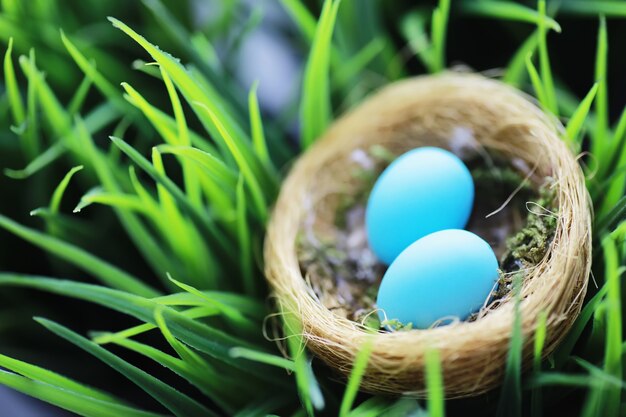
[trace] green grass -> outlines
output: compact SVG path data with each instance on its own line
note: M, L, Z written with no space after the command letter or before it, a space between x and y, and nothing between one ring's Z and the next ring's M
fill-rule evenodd
M626 109L615 123L611 119L608 51L611 20L626 17L626 8L620 1L564 1L556 8L546 1L520 3L501 0L462 2L440 1L433 7L402 7L377 1L325 0L315 7L298 0L282 0L280 4L295 23L296 44L306 61L301 76L301 97L280 115L262 113L256 82L247 92L232 79L236 49L265 17L262 6L244 12L238 0L227 0L211 25L194 26L185 18L188 2L149 0L141 2L86 2L74 10L66 1L0 1L0 39L6 46L0 95L0 162L7 190L0 201L1 261L19 239L32 248L33 257L45 253L48 276L38 276L27 262L15 273L0 265L0 300L7 301L0 311L0 348L12 355L0 354L0 384L83 416L338 415L346 417L412 415L453 416L459 409L479 415L547 415L575 398L583 398L581 416L618 416L626 405L623 399L622 277L626 260ZM427 72L438 73L448 66L447 39L455 34L457 20L483 18L496 25L518 24L527 30L508 63L503 62L503 81L534 94L543 109L564 120L563 140L581 157L595 211L593 272L600 288L593 287L577 321L556 351L545 358L546 325L552 318L542 314L534 330L532 368L522 374L522 332L518 299L502 389L481 398L484 407L475 411L471 401L447 404L438 351L430 350L426 358L427 399L419 400L378 396L358 392L373 346L369 338L359 351L347 384L339 384L303 345L303 329L286 305L280 332L272 318L263 276L262 243L269 213L295 148L285 128L299 121L299 143L302 150L314 144L336 116L350 109L376 88L415 72L412 58ZM133 398L121 398L114 381L81 383L35 363L46 354L55 355L53 345L12 346L10 339L16 327L36 340L46 334L41 327L11 324L13 315L33 316L26 299L35 290L81 301L87 312L92 304L128 317L129 323L84 335L54 321L37 318L71 352L82 350L94 358L76 365L84 369L103 364L147 394L146 407L133 406ZM582 97L577 97L565 88L561 75L553 70L549 48L552 37L567 30L559 16L598 21L595 73ZM44 312L63 312L64 305L52 304Z

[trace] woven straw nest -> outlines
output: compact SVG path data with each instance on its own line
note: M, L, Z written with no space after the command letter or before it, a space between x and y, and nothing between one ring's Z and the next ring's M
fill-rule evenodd
M515 302L510 294L482 311L477 320L420 330L372 333L362 324L328 308L328 298L334 296L313 289L309 278L301 266L298 242L302 234L312 231L331 238L338 228L334 220L342 195L354 193L355 152L378 144L397 154L419 146L436 146L456 151L454 140L460 129L470 133L479 153L497 155L533 168L526 177L536 189L547 178L554 193L554 208L549 215L557 217L554 235L540 261L524 269L520 306L523 337L523 361L526 368L532 355L533 336L540 313L547 312L547 336L543 355L553 351L579 314L586 290L591 254L591 209L583 175L576 159L561 139L562 127L518 91L497 81L470 74L445 73L440 75L413 78L390 85L335 122L322 138L296 162L283 185L269 225L265 246L266 274L283 313L294 315L302 326L303 338L311 351L343 376L348 376L357 352L367 338L374 337L373 348L361 388L370 392L425 396L425 352L432 347L439 351L446 394L448 398L472 396L497 387L502 381L513 323Z

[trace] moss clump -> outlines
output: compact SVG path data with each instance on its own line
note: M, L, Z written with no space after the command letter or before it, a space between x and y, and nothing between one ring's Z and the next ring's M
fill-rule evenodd
M557 224L557 217L555 201L555 191L546 184L540 188L538 200L529 207L529 213L525 227L507 240L507 246L508 250L502 258L502 263L507 273L521 268L527 266L535 265L541 261L547 253L555 232Z
M501 299L511 291L514 272L520 271L538 264L547 254L551 243L554 237L557 225L556 193L548 181L540 189L537 201L526 205L529 209L525 227L508 239L506 243L507 250L501 259L501 269L498 288L494 295L494 299Z

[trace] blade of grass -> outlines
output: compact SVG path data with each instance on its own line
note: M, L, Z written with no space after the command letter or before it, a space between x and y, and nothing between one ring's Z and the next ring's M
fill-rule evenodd
M73 116L79 112L83 105L93 83L92 79L88 76L85 76L74 94L71 99L67 107L68 115ZM92 62L91 65L95 67L95 63Z
M228 393L225 377L214 372L208 372L206 367L200 368L194 367L190 364L165 353L151 346L128 339L117 339L113 343L146 357L168 369L198 388L204 394L217 404L229 414L233 412L233 407L225 400L229 395L233 398L233 392ZM227 401L232 401L235 399L231 398ZM214 413L213 416L218 415Z
M385 49L386 44L383 38L378 37L373 39L349 60L343 63L335 72L333 79L337 88L342 89L346 89L350 81L359 75L367 66L373 60Z
M134 214L127 211L116 209L116 213L129 236L133 241L136 247L142 254L145 260L151 265L152 269L160 275L162 275L162 271L171 270L172 266L170 262L167 262L168 257L155 240L152 235ZM100 182L107 191L114 194L122 193L122 188L112 170L110 162L96 147L85 125L77 115L76 120L76 141L82 149L96 173Z
M521 294L522 278L520 273L513 277L513 294L515 302L513 325L507 358L504 380L501 390L501 393L497 411L497 416L509 416L513 417L522 415L521 380L522 351L523 341L522 327L521 306Z
M325 407L325 401L320 389L319 384L313 373L310 360L308 360L302 336L302 329L300 324L294 314L284 306L281 306L283 323L288 352L294 363L296 383L298 388L298 393L303 404L304 409L309 416L314 415L314 409L321 410Z
M100 281L112 287L127 291L131 293L150 297L159 296L158 292L137 278L102 260L89 253L81 248L30 228L26 227L0 214L0 227L60 258L76 266L89 273Z
M555 115L559 115L554 85L548 52L547 41L546 18L546 4L545 0L538 0L538 8L539 18L537 23L538 31L538 39L539 63L541 76L547 108Z
M132 116L134 109L129 108L122 98L118 89L113 86L96 68L94 63L89 61L69 39L61 29L60 35L64 45L78 66L93 83L103 94L108 100L122 112L128 115L129 111Z
M505 74L503 78L504 82L518 88L520 88L525 81L526 65L527 56L534 54L535 51L538 45L538 34L536 31L528 37L512 57L507 66Z
M130 380L144 390L156 400L176 415L182 417L192 417L215 416L217 415L186 395L181 393L165 383L127 362L96 344L63 326L43 318L35 318L36 321L55 334L94 356Z
M253 334L257 334L259 331L259 323L255 323L251 320L243 315L240 311L211 297L205 293L191 286L176 280L168 274L168 278L178 287L204 300L208 304L212 306L217 306L222 314L231 320L241 330L245 330Z
M60 158L65 153L67 149L63 143L57 142L31 160L25 168L17 170L6 168L3 170L5 175L13 179L18 179L20 180L25 179L39 172Z
M212 218L203 210L201 210L191 204L179 187L169 178L159 173L149 161L130 145L121 139L114 137L110 137L113 143L117 146L132 160L156 182L162 185L194 220L208 232L210 236L224 248L227 254L232 254L235 252L229 250L230 244L221 233L217 230Z
M50 201L49 208L52 213L58 213L59 209L62 198L68 186L71 179L75 174L83 169L83 165L78 165L80 166L73 167L64 177L55 190Z
M166 72L160 67L162 77L169 95L177 126L179 144L183 146L191 146L190 134L182 106L174 85ZM199 208L202 204L201 190L199 182L194 172L195 167L183 161L183 176L185 184L185 189L191 202Z
M606 304L607 326L604 365L604 371L619 380L622 380L622 328L621 305L621 288L618 271L619 265L619 259L615 242L609 235L602 242L605 259L605 267L606 281L609 288L607 294ZM603 393L603 398L601 402L606 416L616 416L620 414L621 393L621 389L614 387L608 387Z
M249 227L246 214L246 199L244 187L244 179L241 175L237 184L236 193L236 213L237 235L239 243L240 255L240 262L243 281L243 287L246 294L252 295L257 292L257 287L253 273L253 261L252 257L253 253L251 245L251 239Z
M236 368L248 373L250 378L258 377L265 382L285 389L289 389L284 380L282 375L265 366L248 363L244 364L230 357L229 350L233 347L245 347L253 349L263 349L246 341L194 320L180 312L169 308L163 310L165 320L173 335L182 342L212 357ZM79 299L100 305L134 317L144 322L155 324L154 311L162 305L152 300L121 291L99 286L49 278L6 273L0 273L0 285L7 285L31 288Z
M141 0L145 7L152 13L163 29L175 43L179 50L183 50L202 71L204 75L208 77L212 85L214 85L225 98L228 103L232 104L237 111L243 111L243 107L240 104L240 95L239 86L232 82L228 77L224 77L221 71L216 71L216 67L219 67L219 62L212 64L206 62L211 60L215 61L219 59L216 55L211 45L201 32L192 36L185 26L181 24L178 18L171 13L168 7L159 0ZM198 42L201 42L202 48L197 48ZM235 50L231 46L230 50Z
M593 139L591 142L591 152L602 165L606 160L606 151L609 144L609 119L608 110L607 73L608 39L606 27L606 19L601 18L598 33L597 49L595 67L595 76L598 87L597 96L595 102L596 126Z
M120 400L109 394L74 381L49 370L0 354L0 367L29 379L57 387L61 387L65 390L73 392L80 395L98 400L123 404Z
M445 415L444 388L442 376L441 363L438 350L434 349L430 349L425 353L426 373L426 385L428 394L427 399L427 403L428 413L430 417L444 417Z
M263 192L262 187L254 173L253 167L249 165L245 157L237 145L235 141L226 128L209 107L200 102L193 103L207 114L217 129L236 161L238 166L241 171L251 193L253 202L262 223L267 217L267 204L265 196Z
M551 372L549 373L542 373L532 378L529 384L530 387L559 386L557 387L579 387L588 388L601 387L603 382L589 375L585 375L565 373Z
M0 384L4 385L18 391L30 396L49 403L61 408L85 417L116 417L120 416L137 417L164 417L163 415L136 409L115 402L105 401L87 396L68 390L64 387L59 387L45 383L33 380L0 370Z
M303 148L308 148L326 129L330 122L332 113L331 104L331 96L329 82L330 52L332 48L332 36L341 0L325 0L312 43L311 48L305 69L300 107L301 139Z
M613 138L610 142L610 149L609 154L611 158L609 163L604 164L601 173L613 170L621 166L620 163L620 158L623 152L626 152L626 106L622 111L622 112L614 130ZM625 164L626 160L624 160Z
M588 16L596 17L599 15L605 15L608 17L622 18L626 17L626 5L620 1L614 1L598 0L592 1L582 0L569 0L560 3L560 11L564 14Z
M544 109L549 111L549 102L548 104L544 86L538 73L533 63L531 54L528 54L525 59L526 67L527 71L529 75L538 100Z
M585 97L580 103L568 122L566 128L566 135L565 140L577 153L581 148L581 144L582 140L580 136L581 131L584 125L599 87L599 83L595 83Z
M609 287L605 284L600 289L585 305L566 337L555 352L555 364L557 369L562 369L570 357L575 345L582 335L586 327L606 295Z
M428 72L433 73L437 72L437 65L435 59L434 51L426 30L426 23L429 17L420 10L416 10L406 15L402 20L401 25L402 32L414 54L422 61Z
M11 110L13 114L13 119L16 126L21 126L25 121L26 115L24 106L17 82L12 59L13 39L12 36L9 40L4 59L4 72L5 88L6 88Z
M309 43L313 43L317 25L314 17L300 0L280 0L281 4L296 24L299 30L304 34L305 38Z
M92 339L93 342L99 344L118 343L119 340L129 339L130 338L158 328L157 324L145 323L114 333L99 333L94 335ZM218 308L210 307L195 307L179 312L183 315L191 319L210 317L220 314L221 312Z
M547 312L544 309L540 314L537 320L533 349L534 350L533 357L533 371L536 376L541 372L541 364L546 337ZM543 413L542 402L542 392L540 387L535 387L531 393L531 416L536 417L541 417Z
M445 52L447 27L448 23L450 6L450 0L439 0L438 7L433 11L431 35L434 59L434 66L435 72L443 71L446 67Z
M219 159L209 153L200 150L192 147L165 145L160 145L156 147L162 154L171 154L183 157L195 162L205 170L209 175L223 186L229 189L235 188L238 176L236 171L227 166Z
M372 336L366 339L361 345L353 363L352 370L341 402L339 414L340 417L346 417L349 415L360 386L362 378L366 370L374 345L374 337Z
M194 110L202 123L219 145L224 155L228 155L232 150L233 144L238 151L257 177L257 181L261 183L267 190L272 190L276 183L276 179L266 170L262 166L261 162L255 157L249 140L242 127L237 123L236 114L231 108L230 104L220 96L211 84L198 72L189 72L174 58L160 50L119 20L109 17L114 27L118 28L144 48L169 76L173 82L189 103L201 102L203 106L193 106ZM225 144L222 133L215 124L215 120L219 120L222 128L233 140L232 144ZM207 117L208 114L214 114L215 118ZM204 111L201 109L209 109L208 113Z
M38 114L38 102L37 98L39 82L39 77L29 77L27 91L27 113L26 128L22 138L23 147L25 155L30 159L34 159L39 154L40 144ZM30 73L37 73L35 55L35 50L31 48L28 61L29 61Z
M261 161L268 167L272 167L272 162L270 158L265 137L261 115L258 100L257 93L259 82L255 81L250 90L248 98L248 103L250 119L251 133L254 148L255 152Z
M293 361L282 357L255 350L252 350L247 348L235 347L230 350L231 357L236 358L241 358L274 366L293 372L297 370L296 369Z
M484 17L492 17L501 20L509 20L537 24L541 16L538 11L525 6L521 4L508 1L471 1L461 3L461 10L469 14ZM557 21L549 17L543 16L546 20L546 26L551 29L559 33L561 32L561 28Z

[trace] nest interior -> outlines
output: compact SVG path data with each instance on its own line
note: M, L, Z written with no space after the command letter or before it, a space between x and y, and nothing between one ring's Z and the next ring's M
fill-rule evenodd
M496 156L528 181L532 191L545 184L553 195L553 208L538 214L554 218L554 232L546 251L529 265L522 265L521 312L524 363L528 363L532 350L532 336L539 314L545 311L548 316L545 355L552 351L565 334L578 314L584 297L590 264L590 208L584 178L575 158L561 140L558 122L550 119L527 98L512 88L477 75L448 73L443 75L411 79L389 86L334 123L327 133L296 163L283 185L269 225L265 248L266 274L283 312L295 315L302 325L303 336L312 351L340 374L349 375L354 357L365 340L374 337L373 350L361 385L366 391L421 396L425 393L424 356L427 349L439 349L446 394L449 398L475 395L492 389L501 383L514 317L514 304L507 295L478 319L424 330L372 333L371 328L355 319L355 312L341 307L339 280L328 280L326 290L311 280L307 269L321 266L314 259L304 268L308 258L301 243L317 245L351 245L346 239L352 237L356 246L364 241L358 232L345 233L346 228L363 226L356 205L346 206L346 196L357 200L364 189L364 180L354 173L367 166L375 173L370 151L377 148L395 156L419 146L434 146L449 149L467 161L474 159L485 165ZM505 237L524 226L526 206L510 205L486 226L475 218L471 226L489 240L498 251L504 252ZM382 272L374 259L362 261L361 275L344 279L379 279ZM347 212L344 226L337 224L337 212ZM339 265L347 260L339 256Z
M354 181L347 184L341 196L329 196L330 201L321 200L318 204L332 204L331 211L335 213L333 228L326 224L322 227L316 220L318 207L310 212L298 240L298 257L303 275L322 304L335 313L377 330L395 328L389 323L381 325L376 312L375 298L386 267L378 261L368 245L364 221L368 195L377 177L397 155L378 144L368 149L355 149L351 156L351 175ZM475 203L467 228L488 241L500 262L500 280L498 288L488 297L489 301L481 311L470 316L468 320L473 321L492 311L510 294L514 274L535 266L544 256L554 235L556 214L550 179L538 178L523 160L507 161L499 156L487 154L478 144L470 131L460 128L454 131L448 142L455 145L453 150L465 158L475 183ZM396 330L409 330L410 326L395 322Z

